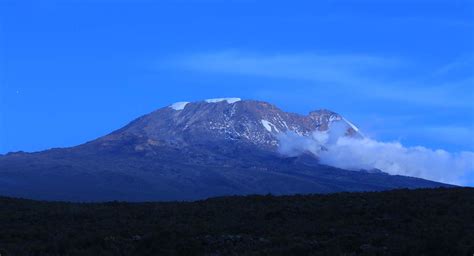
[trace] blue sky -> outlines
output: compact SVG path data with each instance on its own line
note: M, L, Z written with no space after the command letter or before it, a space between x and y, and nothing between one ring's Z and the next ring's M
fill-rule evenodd
M450 0L322 1L251 1L194 0L190 1L103 0L23 1L0 0L0 153L19 150L30 151L76 145L113 131L139 116L177 101L188 101L219 97L236 97L269 101L288 111L304 114L314 109L327 108L340 113L357 125L368 135L380 141L398 141L408 146L418 145L455 152L474 150L474 2Z

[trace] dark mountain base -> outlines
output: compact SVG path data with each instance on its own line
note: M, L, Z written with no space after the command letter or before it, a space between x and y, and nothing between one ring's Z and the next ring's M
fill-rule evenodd
M210 149L205 146L180 149L166 146L155 148L157 154L152 156L136 154L125 144L113 146L121 151L94 150L87 145L69 149L58 149L29 154L11 154L0 158L0 195L38 200L84 202L128 201L133 202L160 201L194 201L218 196L241 195L263 195L267 194L282 195L345 192L378 191L406 188L412 189L423 188L452 187L452 185L411 177L363 171L351 171L319 164L315 157L283 157L277 154L256 149L239 143L220 142Z
M400 190L384 192L297 196L265 196L225 197L187 203L122 203L118 202L90 204L43 202L6 198L0 198L0 252L1 256L12 255L431 255L472 255L474 251L474 189L467 188Z
M316 132L324 132L328 136L332 134L331 129L340 130L332 140L344 137L354 139L362 138L355 127L338 114L327 110L314 111L305 116L284 112L269 103L248 100L240 101L226 100L210 103L203 101L188 104L183 108L165 107L136 119L124 127L98 139L74 147L53 149L32 153L18 152L0 156L0 195L38 200L83 202L128 201L132 202L200 200L217 196L266 194L283 195L344 192L379 191L406 188L412 189L421 188L451 187L451 185L412 177L393 175L374 170L354 171L322 165L316 151L324 149L322 145L311 147L314 151L298 146L290 156L281 153L281 136L292 134L303 140L313 138Z

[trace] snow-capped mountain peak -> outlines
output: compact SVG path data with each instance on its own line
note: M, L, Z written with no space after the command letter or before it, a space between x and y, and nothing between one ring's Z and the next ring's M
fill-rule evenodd
M337 122L345 124L344 136L361 136L358 128L340 115L334 112L325 109L313 111L306 115L302 115L283 111L271 104L266 102L250 100L242 100L238 98L220 98L194 102L176 102L168 107L157 110L136 120L122 129L106 137L106 140L128 136L135 136L141 138L147 146L150 141L157 142L188 145L219 141L228 141L251 144L261 148L275 151L279 144L279 135L290 132L300 136L312 136L315 131L323 132L331 130L331 125ZM219 104L224 102L228 104Z
M226 99L194 102L178 102L138 118L126 126L108 135L74 147L49 150L32 154L24 153L0 156L0 188L6 194L40 199L89 201L94 200L192 200L232 194L265 194L322 193L344 191L379 190L406 187L412 188L438 186L443 184L399 176L391 176L381 173L350 171L323 165L315 152L327 150L322 143L312 143L311 139L323 142L344 136L360 136L357 128L338 114L328 110L317 110L305 115L286 112L269 103L259 101ZM288 139L293 146L288 147Z

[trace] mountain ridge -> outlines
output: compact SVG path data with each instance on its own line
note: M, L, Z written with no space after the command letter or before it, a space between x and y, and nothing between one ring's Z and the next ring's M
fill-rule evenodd
M327 110L311 111L307 116L285 112L270 103L259 101L222 98L196 102L173 104L139 117L120 129L96 139L74 147L53 149L34 153L16 153L0 156L0 195L20 196L35 199L85 201L121 200L130 201L161 200L193 200L223 195L325 193L345 191L376 191L397 188L412 188L450 186L445 184L410 177L394 176L376 171L357 171L345 170L320 164L317 157L309 152L290 157L279 153L279 135L292 132L298 136L313 136L313 132L331 132L337 128L340 136L348 136L356 138L363 136L356 127L337 113Z
M157 140L170 140L177 135L177 131L189 137L181 139L190 141L189 136L197 136L204 132L206 138L216 136L222 139L228 139L232 140L241 139L267 149L278 146L278 140L275 135L281 132L293 132L299 135L308 136L316 130L321 131L327 131L332 122L339 121L346 123L347 134L353 136L361 136L355 126L337 113L324 109L311 111L307 116L283 111L274 105L262 101L244 100L238 98L211 99L195 102L188 102L184 105L179 101L180 109L173 108L174 104L161 108L139 118L122 128L104 137L105 140L113 140L114 136L139 134L149 138L152 145Z

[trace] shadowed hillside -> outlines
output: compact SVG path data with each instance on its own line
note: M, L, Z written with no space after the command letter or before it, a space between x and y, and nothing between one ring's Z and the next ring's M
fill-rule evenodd
M333 139L342 138L362 139L358 129L340 115L329 110L318 110L302 115L286 112L267 102L235 99L213 99L203 101L167 106L140 117L123 127L107 135L74 147L52 149L33 153L17 152L0 156L0 195L40 200L87 202L98 202L118 200L140 202L151 201L198 200L216 196L266 194L282 195L343 192L378 191L405 188L423 188L452 187L450 185L424 179L384 173L385 169L375 173L370 166L351 169L336 168L323 164L314 150L327 151L322 145L312 145L310 151L300 145L291 146L286 155L280 152L280 137L292 134L286 143L293 144L292 140L311 140L316 132L322 132Z
M0 198L0 252L2 256L9 255L472 255L474 251L474 188L452 188L447 189L398 190L385 192L359 193L344 193L327 195L222 197L195 202L142 203L126 203L116 202L91 204L44 202L7 198Z

